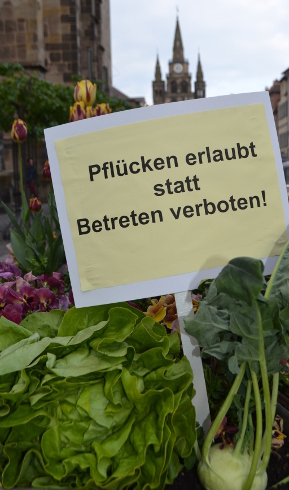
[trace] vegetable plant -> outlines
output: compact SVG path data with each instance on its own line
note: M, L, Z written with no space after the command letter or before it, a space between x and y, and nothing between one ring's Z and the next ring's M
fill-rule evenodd
M6 488L22 487L47 488L72 488L118 490L133 489L138 490L163 489L166 483L171 483L182 467L183 458L190 456L195 442L195 411L191 401L193 394L192 373L188 359L179 356L180 344L177 334L167 335L164 327L142 313L124 303L76 309L72 308L65 313L59 310L29 315L18 325L0 317L0 457L1 485Z
M279 259L268 283L263 274L264 267L261 261L244 257L232 259L212 283L204 300L200 302L200 307L194 318L185 318L185 327L188 333L195 337L203 349L203 355L208 355L227 363L228 369L235 377L228 394L209 430L202 448L202 454L196 446L198 460L198 473L200 481L207 490L265 490L267 483L266 469L270 458L272 431L272 425L275 415L277 401L279 374L285 359L289 357L288 339L289 329L289 245L287 244ZM219 444L211 445L217 431L237 395L243 406L241 413L241 422L234 446Z

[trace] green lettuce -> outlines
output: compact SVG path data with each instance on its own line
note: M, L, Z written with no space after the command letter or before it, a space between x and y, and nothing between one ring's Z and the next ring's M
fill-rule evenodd
M36 313L29 316L19 326L0 317L0 464L2 487L69 488L89 488L113 490L136 489L163 489L166 483L172 483L182 467L183 459L190 455L196 439L195 424L195 410L191 402L194 392L192 381L193 375L188 360L180 355L180 344L177 334L167 335L164 328L139 311L122 304L77 309L73 308L67 312Z

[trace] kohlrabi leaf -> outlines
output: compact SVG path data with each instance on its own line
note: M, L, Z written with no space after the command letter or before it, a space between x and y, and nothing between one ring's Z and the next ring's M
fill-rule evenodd
M268 283L265 294L266 298L272 297L276 297L278 301L280 308L281 309L285 308L288 303L289 297L289 241L285 247L278 260Z
M254 363L259 360L261 355L260 346L268 338L268 344L280 346L271 351L266 351L269 357L271 373L274 365L277 372L279 368L280 356L273 362L272 353L279 354L286 351L289 322L286 322L286 315L281 316L277 299L273 296L274 286L269 300L260 294L264 287L265 280L263 276L263 265L261 261L249 258L243 257L230 261L215 280L211 283L208 294L200 304L199 310L195 316L185 318L185 328L187 332L197 339L201 347L205 347L204 354L209 354L221 360L228 362L228 366L234 373L238 372L238 366L244 362ZM276 271L275 275L283 283L286 279ZM286 253L280 263L285 271Z
M242 257L231 260L228 264L216 278L215 283L218 294L222 293L237 301L242 301L249 304L256 298L264 286L264 282L263 271L264 267L261 261L245 257Z

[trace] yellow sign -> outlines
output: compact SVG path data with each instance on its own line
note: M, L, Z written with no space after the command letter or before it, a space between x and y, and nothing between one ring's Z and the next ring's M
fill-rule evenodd
M166 278L224 266L232 258L243 255L259 258L278 256L287 239L284 205L280 192L280 180L264 102L153 118L101 129L100 117L97 130L86 129L75 135L55 140L55 147L82 292ZM176 292L173 288L159 293Z

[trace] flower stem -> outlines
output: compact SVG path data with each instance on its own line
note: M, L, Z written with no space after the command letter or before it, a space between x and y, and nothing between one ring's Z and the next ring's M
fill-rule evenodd
M22 156L21 148L21 144L19 143L17 143L18 148L18 152L19 172L20 184L21 202L22 222L23 223L24 231L25 236L26 236L25 223L25 208L24 195L23 176Z
M52 186L52 182L50 182L50 221L51 229L51 233L52 235L53 219L53 203L52 194L53 190Z
M23 170L22 159L21 144L17 142L18 148L18 153L19 173L20 181L21 203L21 215L24 233L24 234L27 239L27 224L26 222L28 218L29 214L29 209L26 197L24 190L23 179Z

